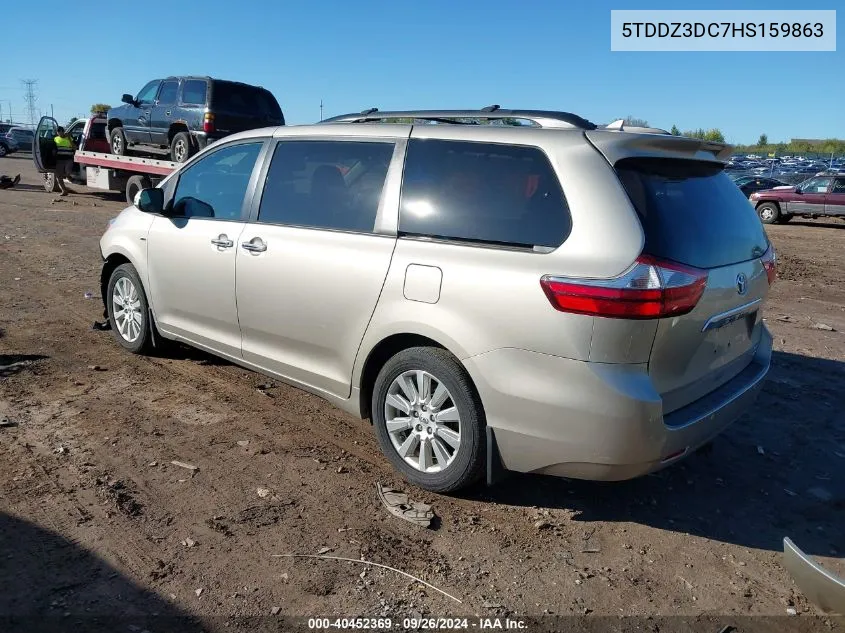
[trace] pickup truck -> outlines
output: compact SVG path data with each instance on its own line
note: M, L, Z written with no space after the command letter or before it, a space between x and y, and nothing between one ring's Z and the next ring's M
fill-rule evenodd
M756 210L762 222L766 224L785 223L795 216L812 218L832 216L845 217L845 175L832 174L815 176L794 187L780 187L773 189L754 192L749 196L749 200Z

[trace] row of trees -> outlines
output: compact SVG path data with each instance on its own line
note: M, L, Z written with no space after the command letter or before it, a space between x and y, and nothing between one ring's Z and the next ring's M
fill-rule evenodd
M682 132L676 125L672 125L670 133L676 136L683 136L716 142L724 143L725 139L724 134L717 128L706 129L701 128L694 130L689 130ZM623 119L624 125L631 127L649 127L648 121L638 118L629 115Z
M753 152L759 154L769 154L773 153L779 156L796 154L803 155L816 155L829 156L833 154L838 156L845 155L845 140L835 139L827 139L819 143L813 143L805 141L791 141L787 143L770 143L767 134L763 133L759 137L757 143L752 145L735 144L737 152ZM673 135L680 136L680 135L717 142L725 142L725 137L719 128L690 130L681 132L677 126L673 125L670 131ZM624 120L625 125L633 127L648 127L648 121L628 115Z

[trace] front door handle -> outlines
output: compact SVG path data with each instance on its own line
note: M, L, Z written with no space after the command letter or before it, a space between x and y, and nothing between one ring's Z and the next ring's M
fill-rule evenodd
M233 240L229 239L226 234L220 234L218 237L211 240L211 244L212 244L219 248L231 248L234 244Z
M171 117L171 110L166 110L165 115L169 117L170 115Z
M256 237L251 240L247 242L243 242L241 246L243 249L253 253L258 253L263 252L267 250L267 245L260 237Z

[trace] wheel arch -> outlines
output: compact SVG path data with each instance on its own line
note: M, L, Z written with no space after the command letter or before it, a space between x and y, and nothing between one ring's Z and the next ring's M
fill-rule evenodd
M172 143L174 136L180 132L185 132L189 134L189 138L191 137L190 130L186 121L182 120L178 120L171 123L168 129L168 144Z
M755 210L764 204L770 204L776 207L780 211L784 210L779 200L771 199L764 199L762 200L758 200L755 206Z
M355 383L358 387L358 405L361 419L371 419L371 401L375 382L379 372L387 361L396 354L406 349L414 347L432 347L441 349L451 354L466 372L480 402L480 395L474 382L468 370L460 359L466 356L458 346L438 333L411 331L402 331L388 334L370 348L359 368L358 377Z
M110 134L116 127L123 127L122 120L117 118L110 118L107 122L107 128Z
M127 263L131 264L135 269L141 281L142 287L150 310L155 318L155 312L148 286L148 280L143 269L132 255L118 244L112 246L112 248L108 255L105 254L100 276L100 285L101 295L104 307L106 307L108 286L110 278L114 270L121 265Z

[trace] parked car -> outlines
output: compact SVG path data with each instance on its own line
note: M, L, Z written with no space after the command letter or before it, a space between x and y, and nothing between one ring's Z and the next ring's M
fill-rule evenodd
M796 215L806 217L845 216L845 176L826 175L811 178L795 187L760 191L752 193L749 198L763 223L770 224L787 222Z
M781 186L789 186L788 183L775 179L761 176L755 176L743 181L737 181L737 185L746 197L750 196L753 192L770 189Z
M34 137L34 133L31 129L20 127L11 127L4 137L14 139L17 143L20 150L27 151L32 151L32 146Z
M384 454L410 482L433 491L453 491L505 469L595 480L621 480L653 472L694 452L750 407L769 369L773 341L762 319L762 307L775 276L775 252L747 200L723 172L722 157L729 147L688 138L604 129L569 113L501 110L496 107L469 111L363 112L314 125L254 130L229 137L202 152L151 189L143 189L102 235L101 295L116 341L135 354L168 340L181 341L316 393L356 416L370 417ZM537 126L459 124L466 119L529 119ZM399 117L454 125L386 125Z
M274 95L264 88L247 84L204 77L187 76L153 80L148 83L134 96L127 94L122 95L123 105L109 110L107 115L110 144L113 154L124 155L131 149L167 148L172 160L181 163L212 142L233 133L268 126L284 125L284 116Z
M19 151L19 146L16 140L12 137L0 136L0 158L12 153Z

